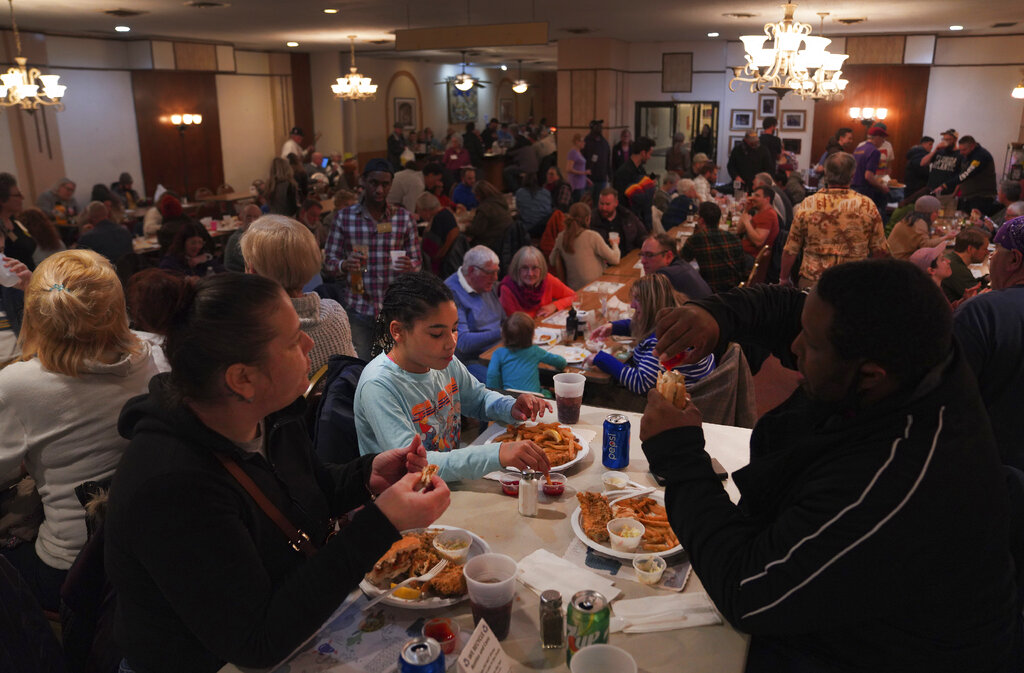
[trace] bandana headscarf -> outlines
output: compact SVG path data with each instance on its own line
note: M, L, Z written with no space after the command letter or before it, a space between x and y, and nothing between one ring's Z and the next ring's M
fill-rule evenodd
M1004 248L1010 250L1016 250L1024 253L1024 216L1020 216L1005 222L998 230L994 239L994 243L1000 245Z

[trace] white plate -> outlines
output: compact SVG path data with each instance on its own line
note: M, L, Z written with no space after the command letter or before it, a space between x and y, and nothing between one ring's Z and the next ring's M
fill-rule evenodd
M445 607L459 603L468 597L468 593L458 597L445 598L434 596L424 599L411 600L398 598L392 595L380 601L390 606L421 610ZM490 552L490 547L484 540L472 532L467 530L471 540L468 558L472 558L478 555ZM382 594L386 591L377 587L364 577L359 586L362 591L372 599ZM434 529L447 530L466 530L457 527L442 525L434 525L424 529L413 529L402 531L402 535Z
M579 364L583 362L590 353L584 348L574 346L558 345L548 347L548 351L564 358L568 364Z
M556 470L560 472L582 461L590 452L590 447L589 442L581 437L573 430L571 426L566 426L572 431L575 439L582 446L575 458L561 465L556 466L552 466L552 470ZM482 435L475 440L473 444L484 444L492 441L498 436L506 432L506 426L499 423L495 423ZM537 423L529 421L524 424L531 426ZM518 471L515 467L505 468L511 471Z
M535 329L533 344L537 345L547 346L556 344L560 338L560 331L555 329L549 328L539 327Z
M572 529L579 539L592 549L606 555L618 558L630 560L642 555L653 554L658 556L667 557L682 551L683 549L681 545L659 552L622 552L591 539L584 533L581 522L581 507L578 506L570 518ZM603 494L609 499L610 504L633 497L632 492L628 491L614 491ZM664 491L655 491L646 495L664 506Z

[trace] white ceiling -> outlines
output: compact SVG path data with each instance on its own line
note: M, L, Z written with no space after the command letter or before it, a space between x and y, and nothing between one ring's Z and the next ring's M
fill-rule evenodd
M223 0L225 7L191 8L185 0L15 0L16 16L21 30L86 36L131 39L158 37L232 43L241 48L285 50L285 41L298 40L300 51L348 50L347 35L356 34L359 53L381 52L377 56L415 57L458 63L458 52L395 53L392 46L394 29L536 21L549 21L549 45L481 50L467 60L483 65L524 59L532 67L553 67L556 57L555 41L574 35L570 30L584 29L587 36L616 38L628 41L655 41L706 40L708 31L720 32L719 40L762 31L763 23L781 20L782 12L778 2L750 0L723 2L716 0L646 0L642 5L618 0L430 0ZM1024 32L1024 3L1020 0L820 0L798 3L795 19L812 24L814 34L821 34L817 12L827 11L824 35L887 33L930 33L960 35ZM118 18L102 13L115 8L146 12L138 17ZM836 19L857 17L868 19L851 27L838 23ZM131 33L114 33L114 25L130 25ZM966 30L955 34L947 30L951 24L963 24ZM725 13L753 13L753 18L729 18ZM1019 22L1012 27L992 28L996 22ZM5 11L0 14L0 25L10 25ZM323 14L323 8L338 8L338 14Z

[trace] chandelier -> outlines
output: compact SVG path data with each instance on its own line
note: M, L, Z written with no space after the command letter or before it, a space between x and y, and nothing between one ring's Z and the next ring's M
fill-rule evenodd
M525 93L528 90L529 86L528 82L522 78L522 61L521 59L517 61L519 66L518 71L518 79L513 84L512 89L514 93L519 94Z
M336 97L346 100L358 101L373 98L379 86L372 84L371 78L365 77L358 73L355 63L355 49L354 45L355 35L350 35L351 47L351 61L350 72L346 76L337 78L336 82L331 88Z
M53 106L57 109L64 109L59 99L64 95L67 87L58 83L60 75L43 75L38 68L27 68L27 59L21 55L21 47L20 36L14 16L13 0L9 0L11 15L12 30L15 38L17 56L15 58L17 66L9 68L5 74L0 75L0 106L6 107L19 106L25 109L34 109L45 106ZM43 93L39 95L40 86L37 82L41 82Z
M793 2L782 5L785 12L782 22L764 24L764 35L741 36L746 54L746 65L733 67L734 76L729 85L731 92L736 81L750 83L751 92L759 92L767 88L773 90L780 98L791 91L804 99L840 99L848 83L842 76L841 68L848 55L829 53L826 48L832 40L823 37L810 35L811 25L792 20L796 6ZM771 47L765 48L764 43L771 39ZM823 22L826 13L820 13Z

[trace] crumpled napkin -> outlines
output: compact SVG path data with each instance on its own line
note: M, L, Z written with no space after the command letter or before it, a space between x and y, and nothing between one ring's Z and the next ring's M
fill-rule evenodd
M612 606L613 614L610 623L610 632L639 633L664 631L697 626L722 623L722 619L705 591L676 594L619 601Z
M599 592L610 602L620 595L621 591L614 586L613 582L588 570L556 556L545 550L539 549L519 561L519 569L518 580L539 595L545 590L554 589L561 593L565 602L579 591L586 590L594 590Z

